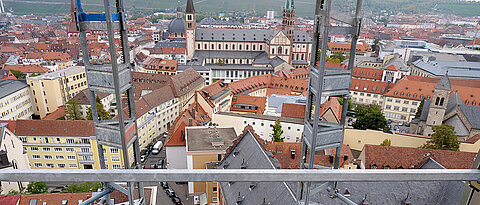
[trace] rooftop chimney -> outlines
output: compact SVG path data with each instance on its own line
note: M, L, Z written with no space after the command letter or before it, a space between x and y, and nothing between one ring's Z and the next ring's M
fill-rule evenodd
M330 163L333 163L334 161L334 156L333 155L329 155L329 159Z
M295 150L291 150L291 159L295 159Z
M193 119L191 118L189 118L189 126L192 126L193 122Z

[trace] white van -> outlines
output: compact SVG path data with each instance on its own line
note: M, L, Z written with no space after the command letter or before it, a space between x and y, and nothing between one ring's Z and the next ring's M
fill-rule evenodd
M163 145L162 141L158 141L154 146L152 150L152 154L156 155L157 154L162 150L163 146Z

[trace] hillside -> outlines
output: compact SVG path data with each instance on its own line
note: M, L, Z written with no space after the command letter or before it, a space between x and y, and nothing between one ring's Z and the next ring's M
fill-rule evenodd
M446 0L364 0L364 9L366 14L377 14L384 10L393 12L416 13L434 13L455 14L461 16L476 16L480 15L480 2L469 2ZM276 10L280 15L284 0L194 0L197 12L207 12L230 11L236 10L241 11L254 12L259 15L264 15L267 10ZM68 0L3 0L8 8L12 8L16 14L32 14L45 15L65 13L69 13L70 7ZM146 10L150 11L176 7L176 0L124 0L127 10ZM297 16L312 16L315 0L302 0L300 1L295 1ZM354 0L334 0L333 5L335 8L343 11L350 11L354 6ZM91 11L97 11L103 4L103 0L82 0L85 9ZM182 4L185 5L185 0L181 0Z

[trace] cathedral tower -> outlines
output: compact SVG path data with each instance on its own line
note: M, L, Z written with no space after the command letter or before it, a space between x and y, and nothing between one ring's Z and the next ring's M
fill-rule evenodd
M449 96L452 89L448 77L448 72L436 85L430 105L427 119L425 128L423 134L428 136L433 133L432 127L435 126L442 125L446 110Z
M194 7L193 0L187 0L186 11L185 9L186 33L186 48L187 60L191 60L193 56L193 54L195 50L195 38L196 22L195 11Z
M285 0L285 4L283 12L282 29L283 30L285 31L286 35L291 41L293 40L294 32L295 10L294 12L294 0Z

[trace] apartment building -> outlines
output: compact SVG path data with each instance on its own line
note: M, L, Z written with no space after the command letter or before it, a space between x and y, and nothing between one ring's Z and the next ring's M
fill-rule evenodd
M99 156L93 121L79 120L81 121L65 120L17 120L15 128L12 132L22 141L28 156L29 161L32 169L100 169ZM121 149L104 146L104 154L106 166L110 169L121 169L123 164L122 152Z
M234 141L237 137L236 130L232 127L186 127L185 133L187 164L187 169L202 169L213 168L213 164L221 161L227 152L227 149L232 146ZM203 204L217 203L219 196L217 192L218 190L218 185L214 182L188 182L188 190L189 194L195 194L197 199L206 198L206 200Z
M8 120L27 119L31 119L33 114L33 108L30 96L29 88L27 84L23 81L17 80L0 80L0 120Z
M30 169L29 161L27 156L24 151L24 147L21 140L15 136L15 134L11 131L15 126L15 121L2 121L0 124L0 170L17 169ZM19 191L27 187L28 182L0 182L0 194L4 195L8 193L13 190Z
M48 114L55 111L59 106L63 105L71 98L72 98L81 91L88 88L85 70L84 66L74 66L62 70L33 77L27 77L27 83L30 87L30 94L32 99L34 114L43 118Z
M379 105L383 108L384 98L384 94L388 91L389 83L385 82L374 81L361 79L357 79L353 78L351 84L351 89L350 93L352 97L352 102L355 104L371 104L371 103Z

